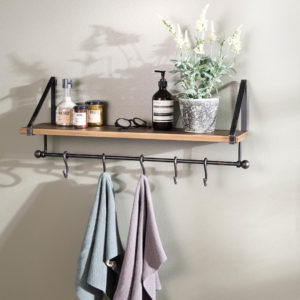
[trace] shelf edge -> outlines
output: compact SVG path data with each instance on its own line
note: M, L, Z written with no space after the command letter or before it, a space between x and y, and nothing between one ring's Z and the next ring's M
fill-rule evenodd
M176 141L199 142L208 142L229 143L229 136L213 135L194 135L170 134L162 133L148 134L136 132L131 132L128 136L122 132L107 131L109 132L101 131L90 131L78 130L74 131L64 130L60 131L55 129L51 129L33 128L33 135L44 135L61 136L84 137L103 138L126 139L132 139L155 140ZM248 132L246 131L235 137L235 142L237 143L242 141L248 136ZM27 130L25 126L20 129L20 134L27 135Z

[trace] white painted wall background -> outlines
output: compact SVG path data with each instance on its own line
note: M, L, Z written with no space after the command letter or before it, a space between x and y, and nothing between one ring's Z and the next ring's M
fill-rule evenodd
M18 128L26 124L49 77L56 74L60 83L62 78L69 76L76 80L75 99L105 98L109 103L108 120L110 124L119 116L151 118L151 97L156 90L158 77L152 73L154 68L172 69L168 62L174 55L173 42L156 17L158 13L191 29L206 2L193 0L181 1L116 1L0 0L0 62L0 127L1 137L0 156L0 300L31 300L76 299L73 286L77 258L101 168L101 161L71 160L70 180L63 179L61 172L63 165L61 160L35 160L32 155L33 151L42 147L42 138L19 136ZM244 157L250 160L253 166L247 171L234 168L209 167L209 188L202 187L203 169L198 166L179 166L179 185L174 187L172 165L146 163L146 167L153 194L153 200L162 241L169 259L159 272L164 289L158 295L158 300L234 300L300 300L300 251L299 128L299 69L300 61L299 2L291 0L284 1L212 0L208 16L220 21L216 24L217 29L229 33L239 24L244 24L244 47L239 61L237 81L243 78L249 79L249 137L244 144ZM57 138L49 140L49 148L59 151L66 150L77 152L147 155L169 157L177 156L187 158L236 159L236 147L230 145L140 141ZM125 245L134 192L140 171L139 163L107 162L115 185L119 224L123 241ZM219 126L229 121L233 97L230 88L223 95ZM44 109L38 121L49 120L49 109Z

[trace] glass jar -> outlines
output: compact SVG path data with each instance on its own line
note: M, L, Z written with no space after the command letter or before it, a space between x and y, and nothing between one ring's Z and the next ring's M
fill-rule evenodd
M84 104L78 104L75 106L74 107L73 124L76 129L84 129L88 127L88 105Z
M84 102L88 105L88 125L91 126L102 126L103 124L103 102L99 100L92 100Z

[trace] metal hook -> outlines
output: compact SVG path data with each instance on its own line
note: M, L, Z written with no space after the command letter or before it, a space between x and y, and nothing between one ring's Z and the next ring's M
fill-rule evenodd
M63 154L63 158L65 165L66 170L63 170L63 174L65 178L68 178L69 168L68 163L68 159L67 155L68 153L66 150Z
M205 187L207 186L208 176L207 169L207 165L208 159L206 158L205 157L203 161L204 169L205 177L203 178L203 182Z
M146 174L145 168L143 163L144 159L143 153L140 157L140 163L142 168L143 174L143 175L147 175Z
M177 184L178 183L178 179L177 164L177 156L175 156L174 159L174 166L175 176L173 177L174 179L174 183Z
M103 172L106 172L106 162L105 153L103 153L102 156L103 170Z

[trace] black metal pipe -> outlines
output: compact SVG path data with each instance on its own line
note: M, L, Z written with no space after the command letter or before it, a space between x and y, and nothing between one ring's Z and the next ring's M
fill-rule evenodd
M246 168L250 167L248 161L242 161L244 162L238 161L235 162L231 161L220 161L208 160L206 165L231 166ZM97 159L101 160L104 155L88 154L81 154L67 153L67 158L80 158ZM105 159L117 160L134 161L140 161L140 156L123 156L105 155ZM63 157L63 153L50 153L43 151L37 150L34 154L36 158L45 157ZM159 162L174 163L174 158L166 158L148 157L144 157L143 161L155 162ZM186 159L177 159L177 163L198 164L204 164L204 160Z
M47 147L48 149L47 143L48 145L47 140L47 135L44 135L44 152L47 152Z

